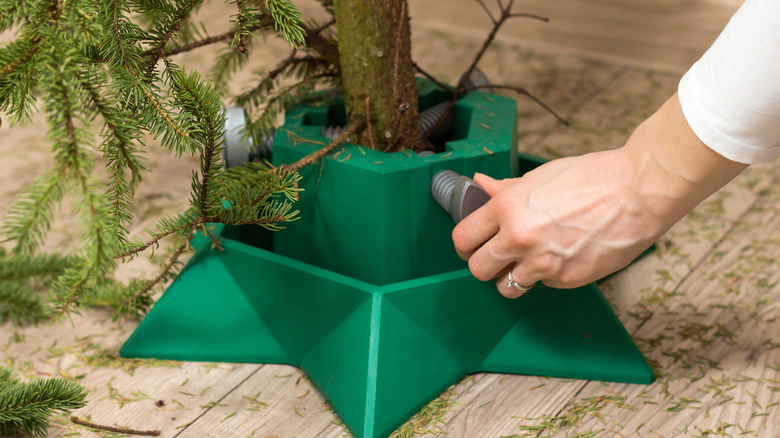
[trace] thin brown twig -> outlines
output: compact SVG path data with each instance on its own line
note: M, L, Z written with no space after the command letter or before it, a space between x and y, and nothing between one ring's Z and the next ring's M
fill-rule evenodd
M278 216L270 218L244 221L231 221L229 225L266 225L273 224L286 221L289 218L285 216ZM212 223L226 223L226 221L216 217L207 218L207 222Z
M483 9L494 24L496 23L496 19L495 18L491 12L482 0L476 0Z
M104 430L121 434L150 436L157 436L161 434L161 431L157 430L137 430L128 428L102 425L83 420L75 416L71 416L70 420L74 423L94 429Z
M335 19L331 19L331 20L325 23L319 27L314 29L312 29L312 33L317 35L329 27L335 24L336 20Z
M513 13L515 14L510 14L508 18L529 18L534 19L545 22L549 22L551 20L547 17L546 17L534 14L524 13Z
M32 42L29 48L19 57L4 66L4 67L0 72L0 77L5 76L14 71L18 67L23 64L29 59L33 56L38 49L41 41L40 37L35 37Z
M272 70L267 73L266 78L271 80L275 79L278 75L282 73L284 69L288 67L296 61L295 57L299 49L294 48L286 59L280 63Z
M334 42L323 36L321 34L323 30L335 23L335 20L332 20L318 28L313 29L305 28L305 43L306 47L315 51L330 64L335 72L340 71L340 64L338 48Z
M140 252L141 252L156 244L162 239L170 235L183 230L189 226L188 224L184 224L179 227L169 230L164 233L158 234L148 241L141 246L134 248L117 255L115 258L119 259L123 259L127 257L133 256Z
M174 22L166 31L156 46L151 48L148 52L151 53L152 59L151 64L155 64L161 58L165 58L165 53L164 48L177 32L181 30L188 18L189 14L195 6L196 1L191 1L189 4L181 8Z
M413 60L412 64L413 68L419 73L421 74L429 80L445 91L449 92L453 92L453 87L447 85L438 80L433 76L423 69L415 62Z
M516 17L525 17L539 19L547 21L546 18L530 14L514 13L510 13L515 0L510 0L506 6L499 0L498 3L501 13L500 17L494 21L494 25L472 62L459 81L455 89L447 107L442 116L425 134L427 136L438 129L453 110L455 104L458 98L466 92L465 85L472 73L494 39L499 30L504 23L511 18ZM525 94L547 109L557 118L564 123L568 124L553 111L525 90L520 94ZM496 89L501 87L492 86Z
M204 235L205 234L211 240L212 244L212 249L215 248L219 250L220 251L224 251L224 249L216 237L210 233L207 226L203 223L201 223L200 227Z
M123 301L121 305L129 305L132 301L145 294L165 278L174 266L178 259L184 252L187 249L197 227L205 221L201 219L190 225L190 229L186 238L185 242L180 245L174 252L167 264L163 268L156 278L151 280L134 294Z
M464 91L486 88L501 89L511 90L528 97L552 115L560 122L566 126L570 126L569 122L564 119L550 107L538 98L522 87L505 85L492 85L488 84L488 85L473 86L465 89Z
M166 52L166 56L170 56L189 51L208 45L231 39L242 30L233 30L212 37L208 37L198 41L172 48ZM259 30L265 28L272 27L275 22L271 19L267 19L256 25L247 29L253 31ZM152 55L155 49L150 49L145 52L145 55Z
M348 137L356 133L364 127L366 120L364 119L356 119L349 123L345 129L334 139L324 147L302 158L290 165L283 165L277 168L277 172L297 172L302 168L317 161L331 153L334 150L342 143L347 141Z
M506 7L501 8L501 15L496 21L495 19L493 28L484 41L482 46L469 67L461 78L457 86L457 94L462 94L466 82L494 39L502 25L509 19L520 14L512 14L511 11L513 5L513 1L510 1Z

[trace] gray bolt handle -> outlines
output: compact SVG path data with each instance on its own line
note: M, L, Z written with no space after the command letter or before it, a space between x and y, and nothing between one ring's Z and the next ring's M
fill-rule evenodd
M451 170L442 170L434 175L431 181L431 192L433 197L450 215L456 224L473 212L485 204L490 200L490 195L470 178L459 174Z

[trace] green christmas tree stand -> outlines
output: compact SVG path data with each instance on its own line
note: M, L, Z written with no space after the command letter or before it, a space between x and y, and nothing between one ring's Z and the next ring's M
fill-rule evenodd
M515 152L515 103L510 99L472 92L456 105L454 137L443 154L422 158L411 152L384 154L349 144L316 167L304 169L301 201L302 219L274 236L253 227L215 227L224 250L211 250L210 239L200 236L193 242L198 251L120 350L122 357L290 364L303 370L357 438L384 438L431 400L467 374L478 372L514 373L650 384L653 372L595 284L573 290L557 290L538 285L518 300L507 300L496 292L494 283L475 280L453 250L450 235L453 225L449 215L431 199L428 188L432 174L446 167L467 175L478 170L496 177L516 176L539 165L544 160ZM291 162L319 146L295 141L296 137L315 138L319 125L343 122L343 106L315 105L292 111L274 145L274 163ZM421 106L429 106L449 97L428 84L420 83Z

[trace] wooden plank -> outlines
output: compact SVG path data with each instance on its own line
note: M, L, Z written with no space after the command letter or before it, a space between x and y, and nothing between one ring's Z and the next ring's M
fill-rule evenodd
M521 87L567 118L579 103L595 93L606 84L612 82L615 75L623 69L619 65L571 55L557 55L530 49L522 45L511 43L495 43L485 54L478 66L493 84ZM431 31L424 28L414 28L413 56L421 67L438 79L453 84L457 82L481 47L482 42L456 32ZM519 140L521 144L531 139L533 134L545 133L560 126L547 111L527 97L508 90L496 90L497 94L517 99Z
M8 325L0 327L0 339L9 339L2 356L14 362L24 377L71 375L92 389L89 406L77 413L99 422L164 430L163 436L267 436L341 437L345 429L331 423L335 416L322 408L322 398L304 381L298 381L299 370L282 366L206 364L147 364L128 375L128 362L114 362L110 367L84 364L85 357L116 350L134 324L113 325L104 315L87 314L86 319L77 319L75 332L63 326L47 324L14 332ZM559 128L544 111L526 100L519 100L521 143L534 145L532 152L572 153L619 146L634 125L650 114L672 92L677 76L624 68L609 61L614 47L610 46L601 61L529 51L526 36L514 36L533 24L527 22L504 30L495 49L488 52L481 66L494 82L523 86L572 119L575 125L568 130ZM768 168L753 168L672 230L657 253L607 282L605 292L627 326L643 337L684 329L664 310L675 302L672 293L684 281L691 282L702 263L768 183ZM682 378L671 381L669 386L676 399L647 398L646 387L487 374L472 376L454 388L448 431L450 436L493 436L520 432L519 424L538 424L518 417L554 416L588 406L583 397L627 397L628 402L665 402L669 408L696 389L681 390ZM412 1L415 31L415 57L434 74L453 81L464 68L464 53L476 52L489 26L477 20L481 10L469 15L468 10L477 3L470 0L452 0L458 3L426 2L419 15L414 11L424 2ZM776 386L775 357L764 351L747 366L744 351L727 344L706 349L689 339L682 342L721 359L729 373L741 372L762 382L731 377L746 405L711 405L711 418L752 427L761 419L778 422L774 413L745 421L756 401L765 408L777 393L768 388ZM190 170L198 163L172 160L164 153L150 149L150 163L159 173L146 179L139 191L142 201L139 227L148 226L152 213L181 210L175 203L186 202ZM0 157L17 170L4 186L4 200L39 172L48 155L41 128L9 133L5 125L0 131L5 135ZM614 29L570 29L566 40L546 39L541 45L561 44L578 51L580 42L590 43L602 31L617 39ZM59 249L76 240L78 220L71 218L55 226L50 247ZM690 404L680 412L663 413L668 422L714 428L718 422L708 423ZM589 10L569 9L563 4L553 5L583 23L600 10L618 11L625 8L612 2L589 3ZM684 35L669 32L676 44L683 40L685 56L703 49L704 37L688 38L691 27L681 26ZM269 39L269 56L254 56L260 69L272 67L266 60L279 59L290 51L283 43ZM213 50L186 55L186 65L210 65L214 58ZM608 405L615 421L646 411ZM664 41L647 40L658 46L642 53L654 59L660 52L678 50ZM610 422L607 430L628 436L636 422L622 422L622 427ZM155 266L150 264L128 268L121 276L154 272ZM653 5L643 4L642 8L664 8L669 14L682 4L666 1ZM69 435L74 427L65 423L52 429L51 437ZM738 345L754 345L764 339L741 333ZM734 1L716 3L714 17L734 8ZM18 154L18 145L40 147L36 155ZM629 37L618 45L636 50L645 46ZM682 361L669 365L670 374L687 372ZM683 20L707 2L697 1L678 19ZM647 316L673 322L660 331ZM255 388L259 390L260 411L250 411ZM238 89L251 82L250 76L239 76L234 85ZM765 437L777 435L778 430L764 426ZM582 429L602 427L593 418ZM446 22L454 11L466 17ZM644 23L630 30L645 33ZM650 357L670 358L654 350ZM617 49L622 62L633 62ZM132 401L119 408L121 396ZM556 11L552 24L564 20ZM164 400L165 406L157 407L152 399ZM719 400L709 388L711 404ZM640 436L652 433L643 425ZM79 428L82 436L96 436ZM575 405L565 406L576 394Z
M777 262L780 251L780 193L768 190L739 222L726 239L722 240L699 268L681 284L675 295L671 297L638 329L636 336L648 357L655 362L660 377L658 382L647 388L609 384L608 389L625 397L637 409L617 411L612 405L601 409L600 414L621 425L620 431L628 436L639 428L643 436L653 430L664 436L720 434L763 436L778 436L780 432L780 321L780 274ZM605 387L590 383L580 395L581 399L602 395ZM587 431L600 427L597 420L588 417L577 431Z
M757 200L761 192L771 185L771 165L759 165L750 168L695 209L678 223L658 242L656 252L602 283L602 290L631 334L639 328L649 316L671 296L675 294L681 283L697 269L723 239L727 238L742 216Z
M583 382L578 380L497 374L479 374L473 383L464 387L461 394L455 399L456 403L453 407L453 411L447 418L447 426L443 430L451 437L495 437L516 434L518 422L523 422L522 417L536 417L555 410L572 398L582 388Z
M186 429L176 436L181 438L220 437L256 437L275 436L286 437L290 436L305 437L342 437L346 430L321 395L310 383L306 377L299 369L284 365L265 365L226 397L216 406L203 415L193 426Z
M573 156L598 151L615 149L623 146L630 135L637 126L651 115L676 91L679 75L630 68L625 69L610 82L597 89L598 94L576 105L570 119L570 127L548 131L549 135L538 139L525 148L526 152L552 159L567 156Z
M258 369L261 365L249 364L230 364L121 359L117 357L118 348L136 324L131 322L114 323L106 312L86 310L82 316L73 316L73 327L68 321L47 323L34 326L15 328L8 324L0 325L0 339L6 340L1 350L4 364L13 366L17 374L24 379L60 377L77 381L89 391L86 406L73 414L103 425L120 425L136 429L155 429L163 431L162 436L173 436L181 426L195 420L213 401L217 401ZM56 418L48 436L95 436L83 427L74 425L66 418Z
M548 52L580 53L592 58L623 64L683 72L709 47L741 3L741 0L698 0L682 2L673 0L647 2L640 0L579 0L557 1L532 0L515 7L518 12L532 13L550 18L548 23L525 19L518 19L507 24L498 37L499 41L518 43ZM476 1L454 0L443 2L411 0L410 12L419 26L432 30L447 31L457 27L459 33L481 40L492 23ZM494 2L485 3L495 10Z
M674 289L699 266L757 199L759 195L772 181L767 176L774 172L770 165L753 167L704 203L672 229L660 242L658 251L601 285L605 294L630 332L636 331L646 319L648 311L658 308ZM621 146L633 127L654 111L676 88L676 77L632 69L603 90L602 94L586 103L574 115L572 128L557 130L535 145L537 153L560 150L570 154L582 153ZM450 417L450 427L445 430L452 433L466 431L469 424L477 424L504 434L516 433L519 421L506 415L517 402L510 399L496 407L492 403L477 410L472 403L457 409ZM557 398L557 403L550 403L550 395L541 392L525 396L516 411L520 417L555 416L567 412L566 405L570 400L564 397ZM478 400L480 406L503 392L503 385L470 387L457 401ZM591 388L600 385L583 381L566 382L565 389L558 389L563 394L575 394L584 387ZM624 384L639 393L647 389L642 386ZM476 410L484 421L471 419ZM527 379L520 376L511 376L509 381ZM546 407L542 409L528 409L525 405ZM600 122L608 118L609 123Z
M228 364L187 362L179 364L174 368L166 367L140 368L130 375L123 371L103 369L91 370L87 378L82 381L90 390L88 406L74 413L81 418L88 416L96 423L110 425L116 424L137 429L161 430L161 436L172 437L189 424L195 422L201 415L217 406L230 391L263 366L252 364ZM65 427L68 432L75 428ZM83 429L80 425L76 430Z

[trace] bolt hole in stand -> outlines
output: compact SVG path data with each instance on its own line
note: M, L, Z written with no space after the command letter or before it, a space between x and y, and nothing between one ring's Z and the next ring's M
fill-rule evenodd
M496 292L494 282L481 282L472 277L465 263L457 257L450 238L456 214L448 213L430 194L435 175L466 187L460 176L481 172L496 178L518 176L542 164L545 160L516 152L516 103L510 98L473 91L461 98L454 107L451 133L440 153L422 156L410 151L384 153L348 144L317 164L301 169L303 191L296 206L303 214L280 233L268 233L257 227L217 226L224 251L211 250L208 237L196 237L197 252L120 350L122 356L184 360L290 364L303 370L356 438L379 438L389 434L447 388L469 373L490 372L536 375L649 384L654 374L595 284L571 290L556 290L540 284L517 300L508 300ZM294 140L299 137L324 141L323 127L344 124L343 102L299 107L288 112L284 126L273 135L273 165L290 164L321 146ZM424 110L449 99L448 94L430 82L419 80L420 106ZM445 186L433 184L440 200L444 200Z

